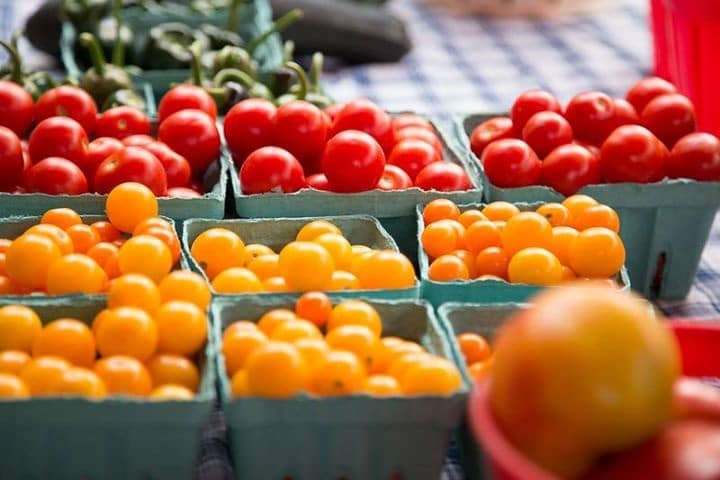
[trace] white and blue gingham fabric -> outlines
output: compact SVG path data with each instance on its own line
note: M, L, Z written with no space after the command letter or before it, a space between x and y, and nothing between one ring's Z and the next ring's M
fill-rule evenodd
M370 98L389 110L410 110L447 117L449 113L505 112L517 95L526 89L539 87L551 91L564 101L583 90L597 89L622 97L627 88L650 71L650 41L647 23L647 0L617 0L616 7L591 16L546 21L494 20L452 15L437 8L423 5L421 0L390 0L388 8L407 21L416 48L398 64L361 66L325 76L330 92L339 101L362 96ZM692 291L683 302L663 302L659 305L669 316L720 317L720 216L708 241ZM204 439L198 478L209 479L230 478L231 471L220 413L216 412ZM36 7L38 0L0 0L0 37L7 38L14 26L21 25L25 16ZM456 455L451 455L443 476L445 480L454 480L464 478L455 461Z

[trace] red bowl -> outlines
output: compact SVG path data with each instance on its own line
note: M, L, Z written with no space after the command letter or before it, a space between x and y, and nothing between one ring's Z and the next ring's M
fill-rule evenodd
M476 384L470 396L469 421L471 429L476 439L482 446L489 466L495 480L560 480L558 477L544 470L515 448L506 438L493 418L489 397L490 381L483 381ZM720 377L720 362L713 360L720 349L720 325L711 325L695 323L688 323L686 318L671 325L678 340L683 363L682 370L684 375L696 377Z

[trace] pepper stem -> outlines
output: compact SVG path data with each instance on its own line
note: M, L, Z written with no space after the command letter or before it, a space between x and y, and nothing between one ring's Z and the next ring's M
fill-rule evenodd
M237 32L240 18L240 8L243 4L245 0L232 0L229 6L228 13L228 18L226 28L229 31L233 32Z
M297 99L304 100L307 96L309 88L309 83L307 75L303 68L300 65L293 61L284 63L284 67L288 68L294 71L298 78L299 86L299 90L297 94Z
M293 23L294 23L303 17L303 11L297 8L290 11L275 21L270 28L253 39L246 45L245 49L251 54L273 34L278 33L284 30Z
M198 86L202 86L203 82L203 73L201 59L201 53L198 44L195 42L193 42L188 49L191 54L191 79L193 84Z
M84 32L80 34L79 40L81 44L88 49L94 69L99 76L104 76L106 63L101 47L96 37L92 33Z
M324 59L324 55L320 52L314 52L312 59L309 78L310 90L311 92L320 93L320 81L322 74Z
M284 43L283 48L283 62L293 61L295 47L295 43L291 40L288 40Z
M123 0L114 0L112 13L115 20L116 28L115 45L113 46L112 57L112 63L117 66L123 66L125 61L125 46L122 38L123 18L122 10L123 8Z
M8 52L12 66L10 77L13 82L20 84L22 84L23 76L22 60L16 48L6 41L0 40L0 45Z
M241 84L245 88L249 89L255 84L255 80L246 73L241 70L234 68L227 68L219 71L213 78L213 84L217 86L221 86L230 81L234 81Z

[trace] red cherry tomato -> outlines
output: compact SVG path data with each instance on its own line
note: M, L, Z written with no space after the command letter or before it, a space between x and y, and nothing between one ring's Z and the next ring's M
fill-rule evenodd
M478 158L481 158L485 147L494 141L504 138L513 138L515 134L512 120L508 117L495 117L481 123L472 130L470 137L470 141L471 149Z
M597 146L592 144L577 140L573 140L573 144L578 145L586 149L587 150L597 158L599 159L600 155L600 148Z
M615 130L602 145L600 157L600 165L602 177L608 182L612 183L627 182L646 183L660 181L665 176L665 165L668 154L667 148L647 129L638 125L626 125Z
M665 94L678 92L676 88L672 83L658 77L649 77L641 80L632 86L626 95L626 99L635 109L638 113L642 112L647 104L656 97Z
M708 133L693 133L684 137L677 142L671 151L667 161L668 174L672 178L687 178L702 181L720 181L720 139Z
M583 92L572 98L566 107L565 116L571 126L575 138L599 146L615 128L615 103L612 98L601 92Z
M272 144L286 150L292 154L304 165L322 154L325 146L327 135L327 127L322 111L314 105L306 101L298 100L288 103L278 108L274 119L273 138Z
M587 185L600 183L601 179L599 163L599 159L587 149L579 145L573 144L567 144L557 148L548 155L542 163L541 182L566 196L572 195L582 188Z
M389 164L394 165L402 169L409 177L412 183L420 171L429 164L440 160L434 148L429 144L421 140L413 139L404 139L397 143L393 148L387 160Z
M626 100L621 98L614 98L615 110L615 115L614 128L624 125L637 124L639 123L639 116L632 104Z
M0 125L8 128L14 132L19 137L23 136L27 131L32 123L34 112L34 105L32 97L26 90L16 83L8 81L0 81Z
M311 188L316 190L327 191L331 191L331 187L327 178L324 174L320 173L316 173L311 175L306 178L307 185Z
M42 94L36 103L34 113L36 122L55 116L66 116L72 118L80 124L89 136L93 133L96 125L98 109L93 99L87 92L78 87L65 85L51 89Z
M60 157L71 161L79 166L85 166L88 149L88 137L85 131L79 123L69 117L53 117L41 121L31 133L28 144L28 150L31 158L35 163L49 157Z
M377 188L383 190L400 190L410 188L413 186L413 181L409 175L401 168L395 165L386 164L382 175L378 183Z
M158 121L161 123L171 115L176 112L183 110L192 109L203 111L210 116L213 120L217 118L217 107L215 102L211 96L202 88L196 85L182 84L171 89L163 96L158 107Z
M466 173L461 166L451 162L433 162L420 171L415 180L415 186L421 189L425 190L446 191L462 191L471 189L472 185Z
M385 157L381 147L375 139L366 133L354 130L347 130L339 133L328 141L322 160L323 170L333 190L339 192L360 192L374 189L383 173L385 165Z
M153 142L142 147L154 155L160 162L165 170L168 188L181 187L185 187L189 185L191 177L191 168L189 163L184 157L170 149L168 146L160 142Z
M168 197L179 198L198 198L203 196L195 190L185 187L174 187L168 189L167 194Z
M88 146L88 152L85 163L81 168L85 174L90 184L94 179L95 173L100 165L106 158L125 147L124 146L121 141L115 138L107 137L101 137L92 141Z
M562 113L562 108L558 100L551 93L541 90L529 90L517 97L511 109L511 117L514 128L517 135L521 135L525 125L530 118L536 113L544 111L550 111L558 113Z
M534 151L524 141L516 139L501 139L492 143L485 148L481 162L490 182L494 185L503 188L509 188L533 185L537 184L540 178L541 168L541 163Z
M412 113L402 113L392 118L392 127L394 131L400 130L410 126L422 128L434 133L434 128L429 120L426 119L419 115Z
M539 158L544 158L552 151L559 146L572 142L573 136L572 128L566 119L556 112L544 111L534 115L528 120L523 129L523 138L528 145L535 151Z
M103 136L121 139L133 135L149 135L151 132L151 125L147 116L138 109L127 106L119 106L110 109L101 114L98 119L95 131L95 136Z
M172 114L160 124L158 135L159 139L173 150L187 159L191 166L193 173L199 174L204 172L217 158L220 153L220 137L214 120L204 112L199 110L183 110Z
M436 152L438 161L443 159L443 145L437 134L433 131L427 130L426 128L415 126L406 126L406 127L399 129L394 132L394 145L404 140L420 140L432 145Z
M143 146L154 142L156 140L152 136L144 134L138 134L134 135L131 135L122 139L123 145L128 146Z
M355 130L367 133L375 139L384 150L389 150L392 146L394 142L392 124L392 119L388 114L371 101L366 99L359 99L347 103L334 119L331 131L331 136L335 136L340 132L350 130Z
M640 123L648 129L664 143L666 147L672 148L678 140L687 135L696 131L696 120L694 106L688 98L680 94L666 94L656 97L648 103L641 113Z
M164 196L167 191L167 180L165 172L161 163L152 153L140 147L130 146L118 151L106 159L97 169L93 183L96 192L103 194L108 193L116 186L125 182L138 182L148 187L157 196Z
M345 104L343 103L336 103L323 109L324 113L326 113L332 122L336 117L339 112L344 108Z
M14 186L20 184L25 167L22 143L14 131L9 128L0 126L0 189L6 189Z
M64 194L75 195L86 193L88 192L88 183L86 177L77 165L66 159L58 157L49 157L37 163L28 170L25 174L25 182L24 186L28 192L36 192L54 195Z
M249 155L243 163L239 172L241 187L244 194L254 194L274 192L281 192L288 193L298 191L306 186L303 169L299 161L289 152L281 148L272 146L266 146L259 149Z
M239 102L230 109L224 120L224 134L228 147L232 153L236 165L240 166L248 155L261 147L271 145L272 141L274 120L277 109L272 103L266 100L253 98Z

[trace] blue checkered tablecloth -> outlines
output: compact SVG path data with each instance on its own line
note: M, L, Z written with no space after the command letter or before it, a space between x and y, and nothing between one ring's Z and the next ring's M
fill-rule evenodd
M331 94L340 101L364 95L389 110L412 110L441 116L447 121L447 113L494 112L505 111L519 93L530 88L539 87L549 90L565 101L581 90L599 89L620 97L635 80L649 73L650 57L650 41L647 26L646 0L617 0L616 7L591 16L533 22L522 20L491 20L450 14L440 9L423 5L419 0L390 0L389 8L407 21L415 46L413 52L397 64L362 66L337 72L326 77ZM661 308L671 316L720 317L720 216L708 241L692 291L684 301L660 303ZM231 471L221 414L217 410L204 438L198 477L206 480L231 478ZM38 0L0 0L0 37L7 38L12 27L23 24L23 19L34 10ZM464 478L454 460L457 455L450 455L443 479L454 480ZM45 59L22 46L32 63L42 64Z

